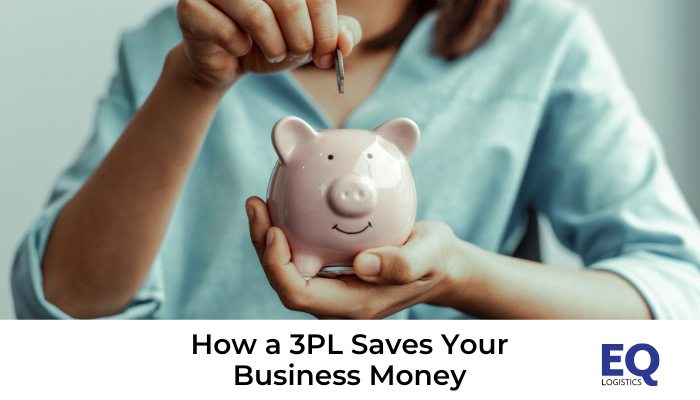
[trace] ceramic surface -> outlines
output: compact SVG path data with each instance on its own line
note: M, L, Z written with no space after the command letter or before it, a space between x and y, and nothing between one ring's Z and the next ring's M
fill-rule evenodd
M418 144L420 134L417 125L407 118L394 119L373 130L337 129L317 131L297 117L285 117L273 127L272 140L279 159L271 178L267 203L273 225L281 228L285 232L292 251L292 261L304 277L316 276L323 267L352 265L354 257L363 250L385 246L399 246L405 243L413 227L416 210L416 198L415 187L408 163Z

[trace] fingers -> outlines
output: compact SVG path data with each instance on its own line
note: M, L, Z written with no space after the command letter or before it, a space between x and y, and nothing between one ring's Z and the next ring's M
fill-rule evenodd
M321 318L382 318L424 300L426 291L424 283L429 280L437 264L449 262L445 249L452 248L454 236L447 225L437 222L421 222L416 225L407 243L401 247L386 247L365 251L356 258L354 267L359 278L349 276L342 279L313 279L307 282L291 261L291 251L284 232L279 227L271 227L266 204L259 197L251 197L245 203L250 222L250 235L270 285L277 293L284 306L292 310L306 312Z
M285 40L289 57L293 60L298 59L303 59L312 53L314 46L314 38L312 25L308 8L305 0L267 0L274 13Z
M334 65L334 54L338 45L338 21L336 4L334 0L307 0L311 21L313 27L314 43L313 58L316 65L321 68L328 68Z
M246 33L250 35L270 63L278 63L284 61L288 53L292 57L301 59L313 51L313 57L319 67L327 68L333 65L333 54L338 44L338 21L335 1L331 0L300 0L212 0L216 6L220 8L233 18Z
M213 0L214 4L223 10L236 21L243 30L249 34L258 46L265 57L271 63L277 63L281 62L285 59L287 51L287 47L279 25L272 9L268 4L261 0Z
M295 267L291 262L291 253L285 236L280 228L274 227L269 229L266 238L266 250L263 256L262 261L263 268L265 269L269 279L276 284L275 286L285 287L299 279L303 281L303 277L299 274Z
M287 308L298 311L305 310L307 306L307 300L306 281L291 262L291 252L285 236L281 229L277 227L274 227L269 229L266 239L266 250L262 259L262 263L263 269L272 288L276 291L282 302Z
M290 310L308 312L317 315L339 315L344 311L343 306L346 300L343 296L338 296L337 286L342 284L342 282L323 279L308 281L299 273L296 267L291 261L291 252L286 237L281 229L277 227L270 227L264 237L264 246L255 246L262 251L262 255L259 254L263 269L270 284L277 293L284 306ZM316 304L323 304L323 308L318 308ZM251 228L251 238L254 234L252 226ZM260 235L257 229L255 235ZM329 290L329 287L337 288Z
M361 39L362 31L358 21L350 16L338 16L335 0L180 0L178 7L178 16L184 31L190 32L192 37L211 42L221 47L233 56L242 56L250 53L253 41L268 63L280 63L287 59L293 64L307 61L311 56L318 67L327 68L334 66L335 51L338 47L344 55L348 55Z
M427 221L416 224L413 231L406 244L400 247L385 247L364 251L355 258L354 267L356 274L365 281L375 283L402 285L427 278L433 271L442 267L448 263L455 238L451 230L446 224L435 221Z
M344 56L349 55L354 47L362 40L362 30L358 21L354 18L349 16L339 15L338 18L339 29L338 46Z
M264 271L270 284L278 294L285 305L289 308L298 309L302 307L301 302L306 281L291 262L291 251L285 236L281 229L276 227L272 228L266 204L259 197L250 197L246 202L246 210L249 220L250 236Z
M259 197L250 197L246 202L246 210L249 220L250 236L266 276L271 286L277 293L284 306L291 310L308 312L318 316L329 316L336 317L352 311L348 306L348 296L337 295L346 287L345 283L339 280L318 279L307 282L291 262L291 252L286 237L280 228L271 226L269 215L266 204ZM363 302L351 302L356 307ZM351 293L357 293L354 289Z
M271 223L267 207L264 201L258 197L250 197L246 202L246 210L249 220L249 227L251 240L261 262L266 249L266 244L268 231L271 227Z
M192 39L207 41L217 45L233 56L237 57L247 54L250 50L252 46L252 38L235 23L229 16L225 14L208 2L193 0L181 0L178 4L177 12L179 22L185 35Z

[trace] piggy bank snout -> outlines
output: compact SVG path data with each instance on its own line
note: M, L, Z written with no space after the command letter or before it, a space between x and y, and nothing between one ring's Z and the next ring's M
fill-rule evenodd
M331 184L327 200L332 210L339 215L345 217L361 217L367 215L373 211L375 207L377 199L376 187L371 179L355 174L350 174L337 179Z

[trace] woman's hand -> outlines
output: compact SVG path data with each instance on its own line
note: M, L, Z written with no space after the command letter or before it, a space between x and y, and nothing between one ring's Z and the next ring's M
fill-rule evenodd
M529 318L548 319L557 318L612 319L631 318L648 319L653 315L639 292L625 279L614 273L596 270L579 270L552 266L509 257L489 252L467 242L457 239L449 227L442 222L428 221L416 223L413 232L404 246L372 249L359 253L354 262L355 276L344 276L337 279L313 279L306 281L291 262L291 253L286 239L281 229L271 226L266 204L260 199L252 196L245 205L250 219L250 235L268 279L287 308L309 313L319 318L383 318L418 303L424 303L454 308L476 317L489 318Z
M189 72L196 82L207 87L227 88L245 73L271 73L299 66L312 59L318 67L327 68L333 66L335 50L339 48L346 56L361 39L362 31L357 20L348 16L337 15L335 0L180 0L177 9L178 19L184 40L176 49L183 52Z
M266 205L260 198L253 197L247 200L246 209L250 219L250 230L251 238L268 279L286 307L293 310L306 312L320 318L381 319L418 303L444 304L452 287L452 270L457 240L448 226L442 222L430 221L416 223L407 243L400 247L385 247L364 251L355 258L354 265L356 276L343 276L337 279L317 279L305 280L292 263L289 245L282 230L271 225Z

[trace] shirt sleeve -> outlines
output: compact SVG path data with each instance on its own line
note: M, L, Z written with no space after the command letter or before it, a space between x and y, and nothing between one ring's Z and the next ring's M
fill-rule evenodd
M583 9L576 14L563 37L558 66L552 75L542 122L523 186L535 207L549 218L555 233L563 244L580 255L586 268L611 271L629 281L643 296L655 318L700 318L700 227L672 177L656 134L642 115L634 98L629 91L597 25L588 11Z
M78 158L59 178L47 205L33 224L18 249L13 264L11 282L17 318L22 319L70 319L68 315L45 299L43 288L41 262L55 220L65 204L79 189L112 147L132 117L136 109L130 86L124 44L119 49L119 62L118 71L110 86L107 96L100 102L93 135L82 151ZM126 318L135 319L152 318L164 301L160 256L158 254L144 283L128 305L119 313L108 318Z

